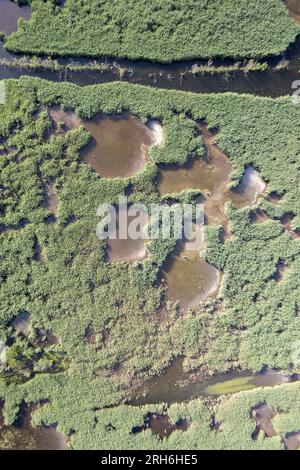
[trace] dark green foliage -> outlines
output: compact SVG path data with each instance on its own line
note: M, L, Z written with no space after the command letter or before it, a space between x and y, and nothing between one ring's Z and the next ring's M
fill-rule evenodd
M30 22L20 22L19 31L7 38L6 47L10 50L38 54L96 56L108 56L117 58L142 59L163 62L188 59L229 57L238 58L259 58L282 53L295 38L299 32L299 27L289 18L287 9L281 0L211 0L151 0L153 1L135 0L68 0L62 8L56 0L31 0L33 16Z
M209 427L211 413L202 402L174 405L180 414L192 413L193 426L186 433L176 432L169 441L161 443L148 431L133 437L130 426L142 426L144 417L153 408L135 409L121 404L134 384L156 374L167 366L174 357L184 356L187 370L201 366L203 372L217 372L239 367L259 370L264 366L295 370L291 357L292 343L300 337L299 302L300 244L285 233L279 218L293 212L295 228L300 226L299 183L299 139L300 109L288 97L275 100L230 94L220 95L200 95L165 91L118 83L81 88L70 84L55 84L36 79L24 78L7 82L7 105L0 105L0 137L3 146L0 157L0 279L0 311L1 339L6 340L12 335L10 322L17 314L25 311L31 314L31 329L44 328L53 332L61 342L45 353L30 380L18 385L0 379L0 396L5 399L5 415L7 422L14 422L20 402L51 402L38 411L36 417L46 423L58 422L62 431L76 430L70 444L77 448L118 447L158 448L162 447L219 448L235 446L282 446L280 438L266 442L250 441L253 424L249 419L249 408L267 394L269 400L282 400L281 388L233 397L220 406L219 413L224 423L224 433L216 437ZM260 224L251 223L249 209L236 210L230 204L227 209L233 236L224 243L220 240L218 227L207 227L206 240L206 258L225 272L219 301L209 301L190 312L180 311L173 305L162 302L164 292L158 281L162 265L175 244L174 239L149 243L149 258L143 262L109 264L105 257L105 243L96 238L96 209L100 203L115 202L131 188L131 200L146 203L165 201L156 191L157 161L183 163L190 157L203 154L201 140L195 134L195 122L204 118L209 126L218 129L217 143L230 157L234 170L233 177L237 183L247 165L256 167L268 184L266 193L259 203L273 220ZM165 146L150 149L150 160L140 173L131 178L110 180L100 177L83 162L80 151L90 137L83 128L51 135L51 122L45 109L54 103L73 110L81 117L91 117L99 112L115 114L127 110L146 121L150 118L159 119L165 127ZM54 180L54 189L60 201L55 221L44 204L46 185ZM245 417L244 443L237 444L232 434L231 421L237 426ZM295 430L291 412L288 419L278 417L280 432ZM187 191L171 197L181 202L191 200L198 193ZM279 260L285 261L286 271L281 281L274 280ZM265 197L274 190L283 196L276 206ZM67 360L60 361L54 375L51 366L57 356ZM162 309L167 310L167 321L157 322ZM226 420L222 416L227 406L230 411ZM110 422L118 432L109 434ZM299 387L290 384L291 395ZM295 405L287 401L287 413ZM103 409L113 404L115 409ZM234 405L240 410L236 415Z

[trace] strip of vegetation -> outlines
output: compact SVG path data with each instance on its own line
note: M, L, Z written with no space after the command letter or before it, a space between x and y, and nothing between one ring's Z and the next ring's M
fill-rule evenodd
M98 0L68 0L62 8L56 0L31 0L32 18L29 22L20 21L18 32L11 35L5 42L5 46L9 51L37 54L124 58L135 60L144 59L159 62L169 62L192 59L235 58L239 59L248 58L258 59L283 53L299 33L299 27L292 21L282 0L241 0L237 2L233 0L182 0L178 1L168 0L154 0L150 2L138 2L134 0L123 0L105 1L99 4Z
M160 372L176 357L184 357L184 364L188 371L199 367L202 374L222 372L238 367L259 372L263 366L296 372L296 364L292 363L293 344L300 336L299 298L300 270L300 243L287 234L280 221L284 214L292 214L292 227L300 229L299 164L299 141L300 109L289 96L275 100L235 94L203 95L155 89L121 83L113 83L82 88L68 83L55 83L24 77L19 80L6 81L6 104L0 106L0 280L0 339L7 342L11 335L10 321L22 312L29 312L33 328L51 330L60 340L58 351L63 351L70 362L69 370L54 374L37 374L23 384L8 383L0 378L0 395L5 401L5 416L7 423L13 423L21 402L51 401L38 414L45 423L59 422L59 430L69 433L74 430L73 447L104 447L109 434L111 447L121 445L120 434L109 431L124 425L141 426L150 408L119 407L134 385ZM211 127L219 129L217 140L220 147L231 159L234 170L232 177L238 181L247 165L253 165L268 184L266 194L275 193L281 198L278 204L265 196L259 204L272 220L257 224L252 222L250 208L236 210L229 203L227 211L232 237L223 243L218 226L208 227L206 233L206 258L224 272L220 300L208 301L189 311L179 310L177 305L164 302L164 289L158 282L162 265L174 247L174 240L154 240L149 246L149 257L143 262L106 262L105 243L96 238L97 208L100 203L116 203L120 197L130 193L129 202L163 202L156 189L157 163L181 164L204 153L195 123L202 119ZM90 138L83 128L55 133L47 109L54 105L73 110L80 117L89 118L99 113L114 114L129 111L145 122L152 117L162 122L165 135L164 145L151 148L149 160L141 173L129 178L111 180L99 177L82 159L81 151ZM210 417L209 411L200 400L196 409L207 417L205 427L207 434L199 440L193 426L183 433L178 430L173 435L179 440L185 435L190 447L220 447L227 440L232 443L230 421L225 421L223 437L216 441L209 427ZM54 222L49 223L50 211L44 206L45 188L52 181L59 201L59 209ZM146 434L140 433L134 439L128 428L125 445L160 446L156 436L144 440ZM245 418L251 438L252 425L247 420L248 404L241 400L237 424ZM195 199L194 190L172 195L173 200L182 202ZM279 282L275 277L279 261L284 261L286 274ZM278 396L275 389L267 393L271 400ZM296 428L290 422L286 426L288 433ZM298 384L291 384L287 390L298 390ZM294 405L286 394L287 408ZM271 441L281 447L281 440ZM252 446L260 447L258 439Z

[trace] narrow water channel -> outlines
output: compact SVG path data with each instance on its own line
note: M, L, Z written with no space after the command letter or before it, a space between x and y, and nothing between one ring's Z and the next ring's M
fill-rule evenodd
M60 58L56 59L60 69L56 71L39 68L32 69L16 65L0 65L0 79L11 78L18 78L23 75L35 76L54 81L69 81L83 86L120 80L167 89L174 89L199 93L217 93L230 92L254 94L260 96L266 96L275 97L293 94L292 83L299 79L300 61L300 37L291 45L282 57L268 59L269 66L268 70L247 73L240 71L230 75L209 73L204 75L190 73L195 64L207 66L207 62L199 61L191 61L175 63L168 65L155 64L147 62L132 62L124 60L117 62L119 66L115 67L116 61L104 59L105 67L100 70L69 70L68 66L80 65L82 67L91 65L90 60L84 59ZM16 27L15 20L11 20L14 16L10 10L15 9L16 5L10 6L10 0L0 0L0 17L4 23L8 20L11 33ZM285 0L291 15L295 21L299 21L299 6L297 0ZM4 50L0 43L0 60L5 59L12 61L21 58ZM17 7L20 15L26 19L30 18L30 9ZM215 60L214 65L219 66L233 65L235 61L231 60L219 61ZM120 70L125 70L125 72L120 74Z

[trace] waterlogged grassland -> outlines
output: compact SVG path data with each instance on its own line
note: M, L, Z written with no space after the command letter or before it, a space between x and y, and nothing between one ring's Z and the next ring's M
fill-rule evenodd
M285 51L299 33L299 28L288 15L288 11L282 0L242 0L238 2L234 0L155 0L151 2L131 0L117 0L100 2L96 0L67 0L62 8L56 0L32 0L32 19L28 22L20 22L19 31L8 38L5 43L7 50L37 54L89 56L93 57L104 56L137 60L144 59L161 62L169 62L188 59L207 59L225 57L241 59L246 58L260 58L272 55L277 55Z
M49 401L35 413L36 422L57 423L59 430L72 434L71 444L74 448L137 447L146 448L175 447L181 448L264 447L283 447L280 436L270 440L251 439L254 423L249 417L249 408L266 399L284 411L276 420L279 433L297 431L299 426L296 395L300 392L297 384L282 385L272 390L251 391L222 401L216 412L224 433L211 429L212 410L200 401L172 406L172 415L190 413L192 423L186 432L178 430L162 443L149 431L132 434L131 429L143 425L144 416L153 409L120 405L131 394L133 385L158 373L175 357L184 356L187 370L199 367L203 374L223 372L236 367L258 371L264 366L296 372L292 357L293 344L300 336L299 298L300 268L300 242L287 234L280 220L284 214L292 214L293 228L300 229L299 176L299 140L300 108L288 97L275 100L230 94L222 95L200 95L163 91L119 83L81 88L71 84L56 84L36 79L23 78L18 81L7 81L7 103L0 106L0 166L1 204L0 263L1 339L5 341L15 334L10 321L21 312L28 312L31 318L29 339L11 351L11 357L32 357L30 343L41 328L52 331L59 339L59 343L43 348L41 358L21 384L4 376L0 379L0 395L5 401L4 413L7 424L15 420L21 403ZM218 299L208 301L191 310L180 310L173 303L164 303L164 289L158 282L163 264L174 248L174 241L153 241L149 246L149 257L144 261L107 263L105 255L105 243L96 238L97 206L104 202L116 203L121 195L130 194L130 201L159 202L168 198L159 196L156 185L159 163L183 163L189 158L204 155L203 145L196 132L196 121L204 119L209 127L218 129L217 139L219 147L230 157L234 169L232 176L238 183L247 165L253 165L267 183L267 190L258 203L272 219L259 224L252 223L250 208L236 210L230 203L227 208L231 237L224 242L217 226L206 227L206 259L225 273ZM111 180L99 177L83 160L81 150L90 138L82 127L65 133L53 133L47 107L57 105L73 110L82 118L89 118L99 113L114 114L129 111L145 122L152 118L163 122L165 137L164 145L150 149L150 159L139 174L129 178ZM55 218L44 203L49 181L60 203ZM199 194L193 190L171 195L174 201L192 201ZM280 281L275 277L279 261L284 263L285 273ZM276 192L280 197L276 204L269 201L267 194ZM18 378L18 359L12 368ZM232 432L242 428L243 434Z

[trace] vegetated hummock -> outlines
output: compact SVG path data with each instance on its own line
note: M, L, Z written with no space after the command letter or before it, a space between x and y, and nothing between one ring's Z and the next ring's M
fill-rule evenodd
M291 230L300 229L299 142L300 108L288 97L273 99L231 94L213 94L203 95L154 89L130 84L116 83L81 88L71 84L53 83L25 77L6 82L7 103L0 106L0 280L0 339L7 342L7 366L0 377L0 397L4 402L4 416L7 425L14 422L23 403L41 404L33 414L34 423L58 424L58 431L70 434L69 445L76 449L151 448L161 449L232 448L284 448L284 437L300 430L299 384L292 383L244 392L221 398L213 408L200 399L167 407L161 405L130 406L123 403L140 384L162 371L176 357L183 357L185 370L198 369L203 376L220 373L237 368L259 372L264 366L294 373L298 367L293 362L293 344L300 336L299 297L300 271L300 239L291 236L282 223L284 216L289 213ZM152 240L147 245L148 255L145 260L108 262L105 242L96 237L97 216L95 211L100 203L117 203L120 196L129 195L129 202L162 203L171 200L180 204L194 200L200 193L194 190L186 190L170 195L159 195L157 180L161 163L182 165L190 158L202 158L205 151L198 132L198 121L204 121L210 129L217 129L216 142L233 164L232 179L237 186L248 166L255 168L268 186L254 206L237 209L229 201L226 210L231 236L224 240L217 225L207 226L205 232L205 260L224 273L218 298L212 298L190 309L179 308L174 302L166 302L164 287L159 281L165 261L175 248L175 240ZM163 123L164 145L150 147L148 160L138 174L129 177L109 179L99 176L84 160L82 152L91 137L83 127L70 129L54 125L48 110L55 105L72 111L82 120L101 114L108 115L131 113L146 124L151 118ZM149 413L167 414L176 429L167 439L162 440L145 425ZM277 414L271 419L277 435L265 438L252 411L265 402ZM30 323L25 336L14 329L15 319L25 312ZM50 183L58 202L55 213L45 204ZM253 221L253 210L260 208L268 217L261 224ZM285 272L281 279L277 279L278 266L284 265ZM175 423L188 422L183 428Z
M131 0L67 0L63 5L55 0L31 0L32 16L30 21L20 23L18 32L9 36L4 45L9 51L38 54L85 56L96 57L103 56L116 58L143 59L159 62L168 62L191 59L236 58L260 58L272 55L278 55L286 50L299 33L299 26L289 17L287 8L282 0L184 0L154 0L150 2Z

